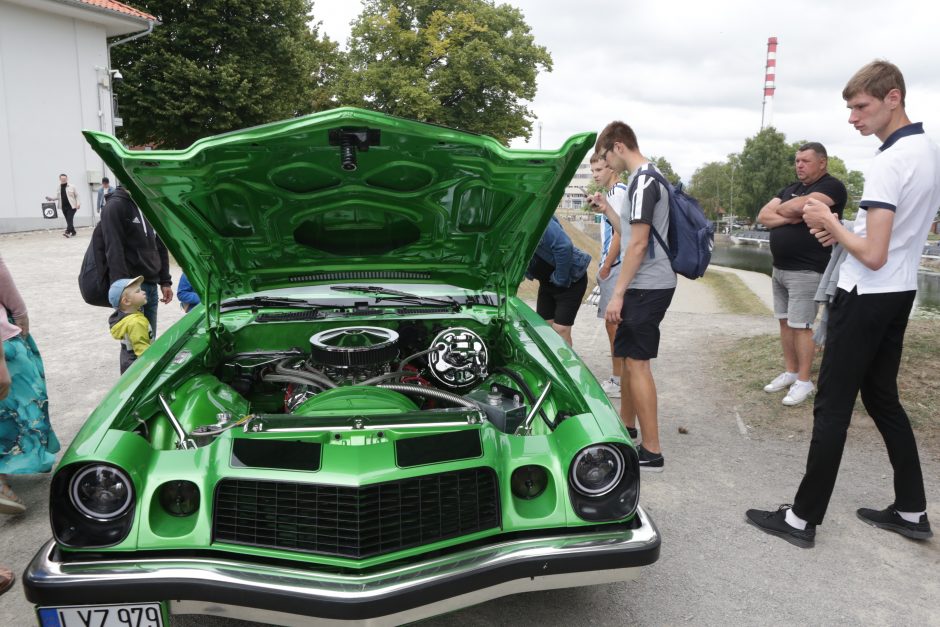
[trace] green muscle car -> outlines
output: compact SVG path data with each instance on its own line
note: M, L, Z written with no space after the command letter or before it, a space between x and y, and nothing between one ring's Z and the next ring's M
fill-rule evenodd
M202 297L202 304L161 335L124 375L84 425L54 473L50 498L51 540L39 550L23 579L42 625L165 626L175 614L213 614L282 625L305 624L313 619L364 624L400 624L517 592L628 580L659 557L660 533L638 504L640 476L634 444L591 372L552 329L516 296L516 289L566 185L595 139L591 132L574 136L557 151L511 150L490 138L353 108L342 108L200 140L186 150L128 151L110 135L88 131L85 138L130 192Z

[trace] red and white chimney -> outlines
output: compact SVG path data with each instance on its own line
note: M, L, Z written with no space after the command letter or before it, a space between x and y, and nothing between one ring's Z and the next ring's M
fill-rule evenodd
M773 106L773 100L775 89L776 62L777 46L778 42L776 37L769 37L767 44L767 52L762 115L761 129L772 126Z

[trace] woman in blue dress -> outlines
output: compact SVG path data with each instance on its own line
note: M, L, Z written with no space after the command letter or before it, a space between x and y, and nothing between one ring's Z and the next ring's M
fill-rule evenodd
M34 340L30 333L26 307L5 264L0 258L0 337L2 344L0 351L0 514L22 514L26 508L9 483L9 475L44 473L52 469L60 445L49 420L48 399L43 364Z

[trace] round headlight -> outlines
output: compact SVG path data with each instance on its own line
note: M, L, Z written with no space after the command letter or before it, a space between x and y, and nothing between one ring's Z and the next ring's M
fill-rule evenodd
M104 465L94 465L81 470L72 478L69 492L74 505L83 515L96 520L105 521L117 518L130 507L133 500L131 482L127 475L115 467Z
M611 445L602 444L587 447L578 453L572 465L571 479L574 486L578 491L587 496L600 496L609 492L617 485L624 473L624 460L619 450Z
M547 485L548 481L547 472L545 468L535 465L526 465L518 468L513 471L510 482L512 491L515 496L524 499L532 499L537 497L543 493Z

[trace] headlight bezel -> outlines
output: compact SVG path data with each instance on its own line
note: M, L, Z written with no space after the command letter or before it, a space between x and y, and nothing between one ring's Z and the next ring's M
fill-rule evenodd
M624 442L609 441L605 442L594 442L582 447L571 459L568 471L568 490L570 503L575 514L582 520L592 522L607 522L624 521L635 515L639 503L640 483L639 461L636 449ZM575 463L585 451L601 444L616 449L623 461L623 471L611 489L595 495L584 494L576 487L573 478L576 467Z
M573 460L570 469L570 482L574 489L584 496L593 498L604 496L614 490L622 479L625 472L625 461L622 453L612 444L603 443L589 445L580 450ZM578 467L594 449L611 453L617 463L617 470L612 479L607 484L600 488L591 489L584 485L578 475Z
M137 509L137 490L131 470L100 460L89 460L66 465L57 469L52 478L49 494L49 512L53 536L59 545L69 548L104 548L114 546L124 541L132 529ZM71 490L74 477L89 468L96 466L107 466L118 469L128 480L130 506L126 508L116 517L106 520L91 517L77 508L72 499Z

